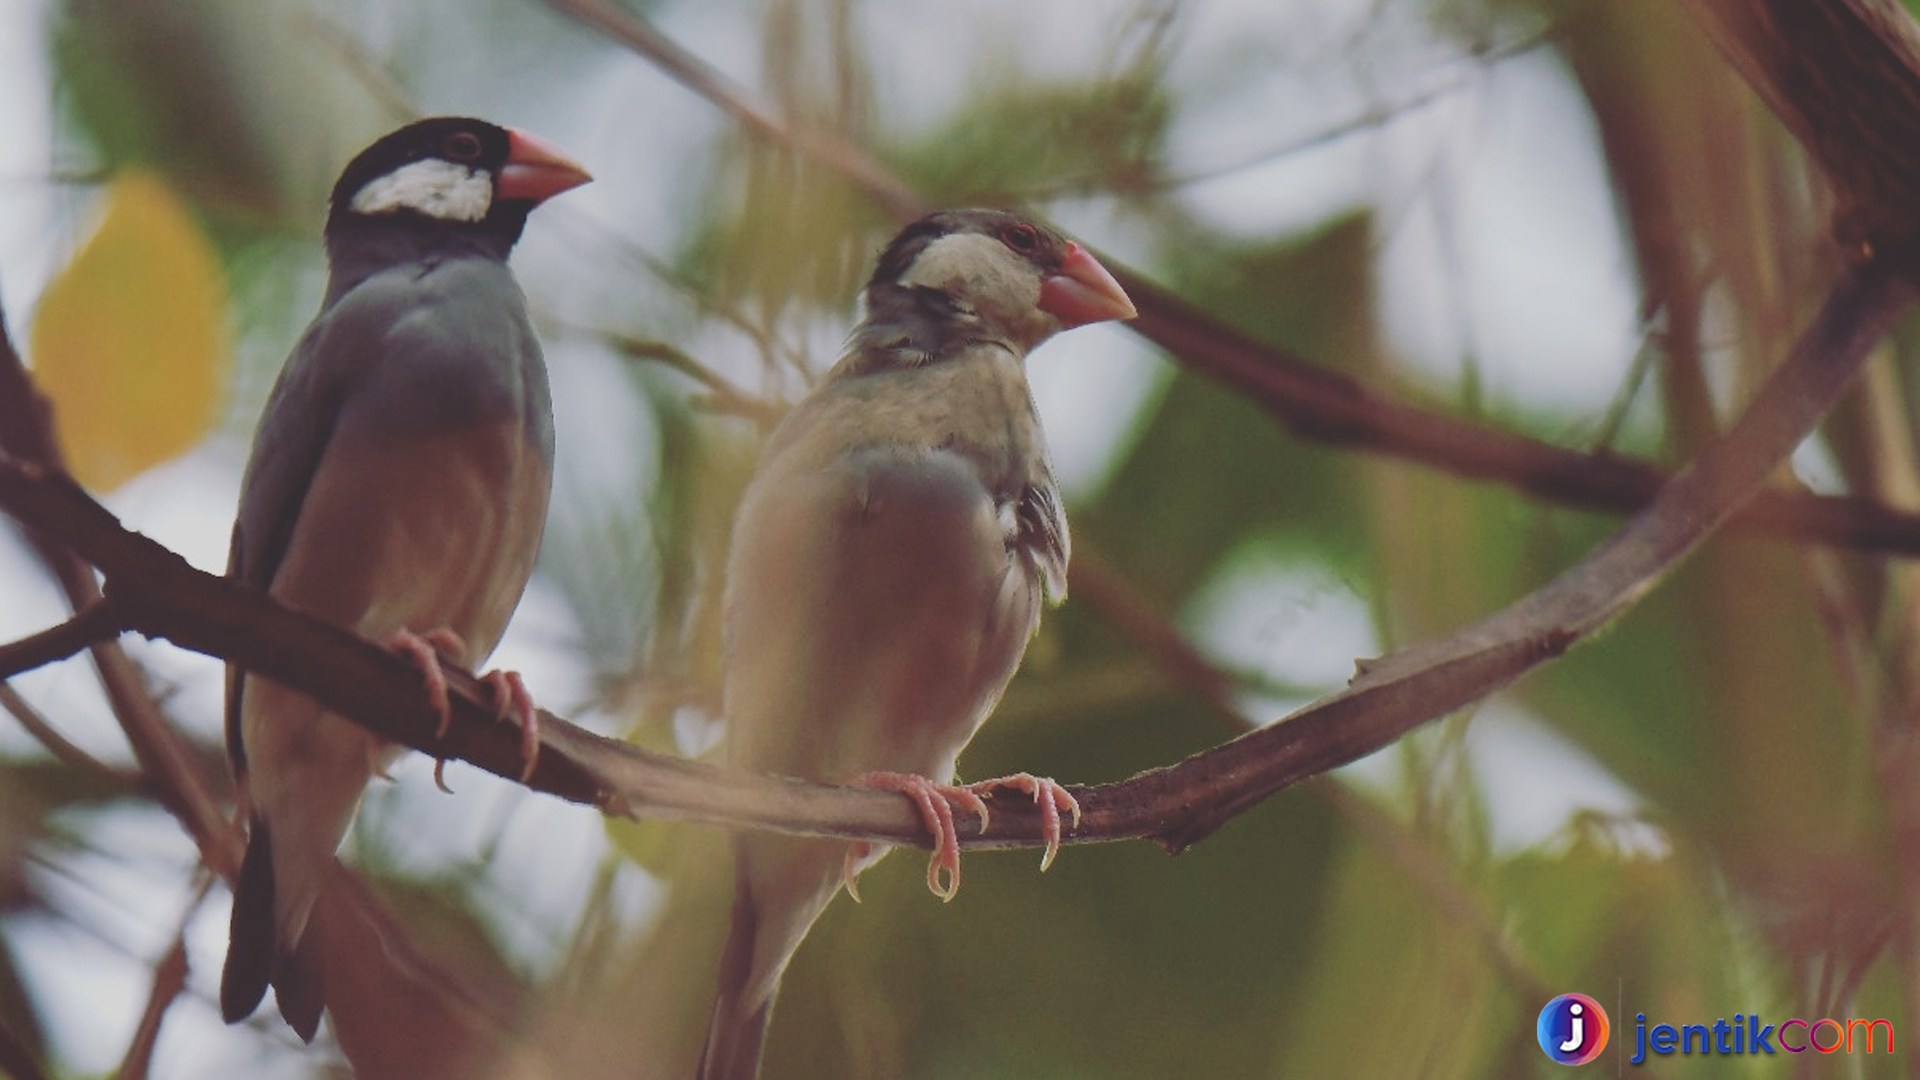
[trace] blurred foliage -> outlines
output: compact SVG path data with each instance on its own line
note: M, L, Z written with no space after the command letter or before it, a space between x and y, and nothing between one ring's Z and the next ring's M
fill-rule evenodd
M1501 695L1498 710L1565 743L1536 761L1477 757L1485 716L1446 719L1365 767L1279 795L1176 859L1142 843L1071 849L1042 877L1033 852L969 855L960 898L942 907L924 893L922 854L898 853L862 879L863 904L835 903L795 960L771 1038L767 1077L1554 1076L1532 1030L1546 997L1576 989L1602 1001L1629 1053L1636 1014L1679 1024L1747 1014L1892 1017L1905 1040L1920 1036L1912 931L1912 777L1888 764L1916 705L1915 581L1893 560L1728 537L1715 541L1615 627ZM75 459L103 486L198 438L227 384L217 327L235 327L237 435L318 295L317 209L341 160L409 110L508 111L549 99L578 121L608 197L593 214L543 210L528 239L563 236L568 264L520 263L545 332L567 323L567 351L626 368L582 396L617 395L649 422L632 430L559 433L594 447L581 469L647 461L630 485L562 475L542 573L570 603L597 718L643 746L703 751L714 733L726 533L764 431L699 407L683 378L627 359L595 330L663 339L750 393L791 401L831 359L872 256L894 225L833 170L726 125L621 159L641 120L711 112L630 54L530 3L64 0L51 23L59 139L87 174L110 179L105 224L40 301L32 350ZM1598 144L1653 366L1615 449L1679 462L1720 427L1782 354L1822 280L1823 195L1797 150L1668 0L1403 0L1340 23L1336 4L1280 6L1248 17L1232 48L1186 56L1201 23L1233 14L1210 0L1141 0L1074 27L1084 40L1008 41L1004 19L912 55L942 55L952 101L900 84L872 0L648 5L645 13L760 89L784 116L868 145L928 197L955 204L1029 202L1233 328L1410 401L1577 444L1602 432L1613 401L1540 403L1491 380L1468 349L1452 382L1396 358L1383 329L1381 260L1423 202L1462 180L1431 160L1411 165L1388 123L1369 162L1407 181L1399 199L1357 189L1305 222L1233 221L1192 167L1303 140L1292 120L1315 102L1275 88L1283 59L1373 102L1414 100L1432 84L1369 58L1415 37L1453 66L1494 71L1504 47L1565 81L1587 112L1563 118ZM1207 586L1232 566L1284 567L1344 585L1388 648L1449 632L1533 590L1609 535L1618 521L1292 435L1256 406L1178 367L1161 379L1093 494L1070 508L1076 540L1177 626L1208 624ZM680 1077L697 1054L729 892L721 833L663 822L609 824L594 885L560 916L514 910L501 897L526 873L501 842L468 865L415 867L377 832L412 824L377 799L358 849L390 905L473 979L537 984L529 1030L587 1075ZM1094 604L1079 598L1049 616L1001 710L961 762L969 778L1029 769L1074 781L1113 781L1219 743L1237 730ZM1920 385L1911 330L1819 444L1846 488L1888 499L1918 498L1911 405ZM43 918L32 869L69 855L63 806L96 798L77 770L28 758L0 763L0 902ZM1604 773L1631 797L1631 810L1516 823L1512 790L1557 783L1577 766ZM0 1029L37 1048L46 1036L28 968L0 946ZM1779 1076L1779 1062L1720 1057L1662 1062L1658 1075ZM1881 1055L1795 1065L1807 1076L1902 1076L1898 1060ZM1246 108L1235 153L1199 151L1222 100ZM89 370L53 347L112 331L125 338ZM241 1028L228 1058L294 1051ZM677 312L657 326L627 323L654 307ZM1443 140L1481 134L1441 116Z
M1151 180L1172 116L1172 106L1157 83L1131 80L1109 84L1035 84L1010 71L987 80L967 112L930 131L912 133L913 141L893 152L901 176L934 201L952 204L1008 202L1027 192L1098 193L1125 192L1137 184Z
M160 179L137 170L119 174L107 193L105 213L96 233L43 293L32 328L28 353L35 377L59 417L58 433L67 466L83 484L109 491L143 471L191 448L213 427L229 375L229 335L225 325L225 292L215 257L188 210Z

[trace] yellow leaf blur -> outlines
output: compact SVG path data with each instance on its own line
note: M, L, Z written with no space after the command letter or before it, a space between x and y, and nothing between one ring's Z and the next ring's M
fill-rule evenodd
M215 423L228 372L230 344L225 314L225 288L214 252L189 211L159 177L133 171L116 179L109 190L106 213L96 233L44 291L30 332L30 351L35 379L53 403L61 450L72 473L89 488L107 491L193 446Z

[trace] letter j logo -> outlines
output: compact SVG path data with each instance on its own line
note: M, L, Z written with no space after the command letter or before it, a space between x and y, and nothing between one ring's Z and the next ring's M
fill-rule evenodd
M1537 1024L1537 1037L1542 1050L1554 1061L1568 1065L1584 1065L1594 1060L1608 1044L1610 1027L1607 1015L1597 1001L1583 994L1569 993L1554 998L1541 1010Z

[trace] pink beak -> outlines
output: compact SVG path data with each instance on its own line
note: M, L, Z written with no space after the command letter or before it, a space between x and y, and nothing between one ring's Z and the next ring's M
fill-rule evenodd
M1138 312L1123 289L1106 268L1076 242L1069 242L1059 270L1043 279L1037 307L1057 317L1065 329L1102 321L1133 319Z
M557 194L589 182L593 177L551 143L517 130L509 130L509 157L497 180L497 196L503 199L524 200L537 204Z

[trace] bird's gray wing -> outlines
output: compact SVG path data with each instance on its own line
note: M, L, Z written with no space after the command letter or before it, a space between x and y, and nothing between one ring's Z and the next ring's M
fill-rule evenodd
M537 453L551 461L553 446L550 399L538 344L524 314L524 299L505 264L485 259L461 259L428 266L405 266L375 274L337 298L315 319L290 357L263 412L242 490L230 551L228 576L266 590L275 582L297 529L312 485L345 418L372 430L423 432L520 414ZM244 775L245 753L239 728L245 684L239 669L230 667L226 720L229 751L237 770Z
M281 372L258 425L252 454L243 480L239 507L231 538L227 576L263 589L270 584L294 531L307 490L332 437L342 402L366 357L362 350L343 351L334 329L341 324L339 307L351 304L355 294L350 293L311 324ZM242 668L229 664L226 723L228 750L238 775L245 775L245 755L240 724L244 681Z

